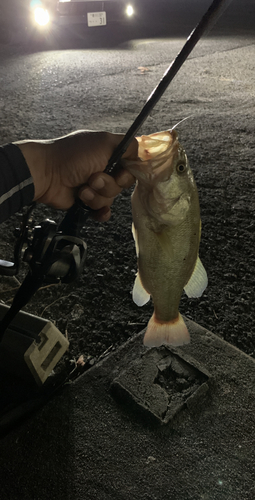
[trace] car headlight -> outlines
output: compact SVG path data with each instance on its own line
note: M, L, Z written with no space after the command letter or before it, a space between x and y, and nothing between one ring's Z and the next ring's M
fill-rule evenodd
M42 7L36 7L34 11L34 18L37 24L41 25L39 26L44 26L48 24L50 19L50 17L48 11Z
M133 16L134 12L134 7L133 9L132 5L128 4L130 5L127 5L126 9L126 13L128 17L129 17Z

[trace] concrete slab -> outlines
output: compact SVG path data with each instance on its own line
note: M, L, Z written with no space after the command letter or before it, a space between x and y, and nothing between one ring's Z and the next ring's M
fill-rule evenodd
M142 346L142 333L135 337L99 364L89 370L74 383L67 386L39 412L3 438L0 443L0 500L45 499L105 500L109 499L134 500L251 500L255 498L255 364L254 360L191 321L186 320L191 334L191 344L178 349L170 350L164 348L148 350ZM170 419L165 417L173 401L176 411L171 411Z

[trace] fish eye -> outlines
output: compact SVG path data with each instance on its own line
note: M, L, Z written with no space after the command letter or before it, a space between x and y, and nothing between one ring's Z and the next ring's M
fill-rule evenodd
M181 163L178 165L177 166L177 173L180 173L181 174L186 171L186 167L185 164Z

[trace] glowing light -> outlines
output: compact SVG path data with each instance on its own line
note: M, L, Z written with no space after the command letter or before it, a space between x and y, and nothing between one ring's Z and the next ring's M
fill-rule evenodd
M42 4L41 0L31 0L30 3L30 8L33 9L37 7L42 6Z
M222 480L218 480L218 485L221 486L223 485L223 481Z
M49 14L47 10L41 7L37 7L34 11L34 16L35 20L40 26L44 26L48 24L50 19L49 16Z
M126 13L128 17L130 17L134 14L134 10L132 6L133 5L128 5L126 9Z

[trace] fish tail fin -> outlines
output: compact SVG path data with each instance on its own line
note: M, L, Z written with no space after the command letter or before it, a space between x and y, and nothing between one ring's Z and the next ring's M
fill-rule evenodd
M174 346L179 346L190 342L190 338L188 330L180 313L178 314L177 318L171 321L166 322L162 322L157 320L154 313L149 322L147 328L144 338L144 345L150 347L157 347L166 344Z

